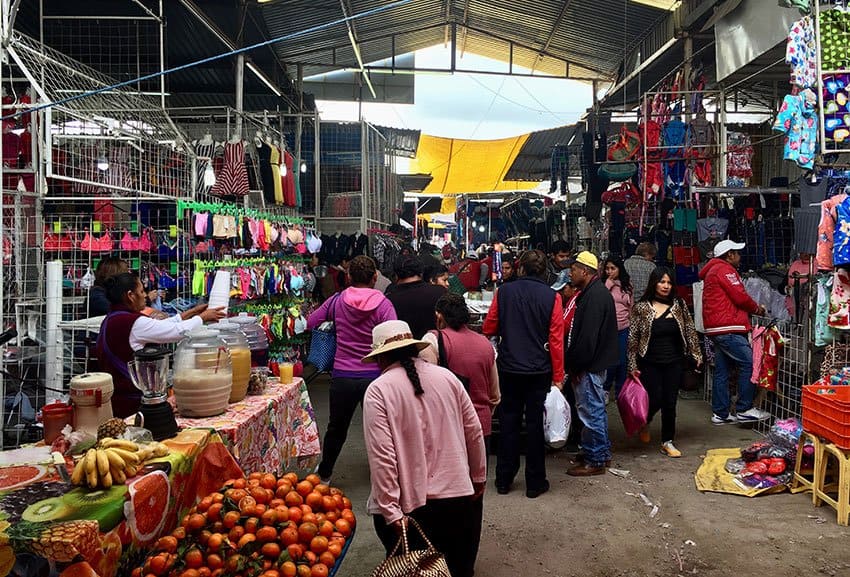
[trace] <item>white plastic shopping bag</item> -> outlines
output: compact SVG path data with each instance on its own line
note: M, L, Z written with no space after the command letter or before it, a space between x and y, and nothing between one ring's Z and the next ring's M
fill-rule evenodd
M552 386L545 400L544 409L544 432L545 442L552 448L560 448L564 446L567 440L571 423L571 414L569 405L560 390L556 387Z

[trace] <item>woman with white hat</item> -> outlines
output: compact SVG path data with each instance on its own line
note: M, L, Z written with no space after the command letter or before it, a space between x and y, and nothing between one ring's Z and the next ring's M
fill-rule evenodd
M445 555L452 577L469 577L473 575L480 537L482 514L481 501L486 481L486 458L482 428L473 404L458 378L446 369L418 358L419 352L429 344L414 338L409 325L403 321L387 321L373 328L372 351L362 362L377 362L382 373L367 389L364 401L364 428L371 480L368 510L373 516L376 531L389 554L395 546L402 526L408 517L415 517L435 547ZM424 548L422 543L413 543L410 548ZM414 531L408 536L415 541L418 537Z

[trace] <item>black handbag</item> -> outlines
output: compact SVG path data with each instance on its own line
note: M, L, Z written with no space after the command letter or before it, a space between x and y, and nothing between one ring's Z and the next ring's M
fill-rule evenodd
M443 334L441 330L437 330L438 348L438 362L439 366L443 367L452 372L461 383L466 391L469 392L470 386L470 378L456 373L450 369L446 358L444 345Z

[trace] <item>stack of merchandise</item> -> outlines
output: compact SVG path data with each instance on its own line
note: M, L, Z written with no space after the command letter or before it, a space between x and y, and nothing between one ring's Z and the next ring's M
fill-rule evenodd
M736 483L745 488L764 489L791 483L797 457L797 446L803 427L797 419L792 418L786 420L778 421L772 426L766 440L757 442L741 450L741 457L727 460L725 470L736 477ZM813 466L814 450L812 446L808 445L804 447L802 458L804 468Z

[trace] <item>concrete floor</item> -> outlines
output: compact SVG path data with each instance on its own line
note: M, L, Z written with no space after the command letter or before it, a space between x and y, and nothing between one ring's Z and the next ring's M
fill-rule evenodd
M490 460L490 479L485 497L485 516L476 574L485 577L543 576L658 577L686 575L743 577L768 573L771 577L820 575L850 576L849 529L837 525L835 512L828 507L813 508L810 494L782 494L751 499L736 496L697 492L692 475L699 466L706 449L745 446L759 437L755 432L737 425L718 427L709 424L710 408L703 400L680 400L677 445L685 455L677 461L660 455L655 438L649 446L625 437L615 405L609 405L611 436L614 447L613 467L630 471L626 479L609 474L585 479L568 478L569 455L560 452L549 455L546 466L552 490L534 501L525 497L522 470L510 495L498 496L492 485L494 458ZM362 415L358 409L332 481L351 497L359 521L356 537L338 575L349 577L369 576L385 555L364 507L369 493L369 473L362 434ZM318 378L309 386L322 436L326 427L328 379ZM650 508L633 495L644 493L660 508L657 516L650 518ZM656 439L659 433L660 417L652 429Z

